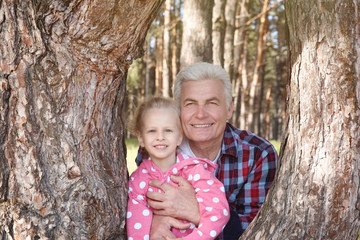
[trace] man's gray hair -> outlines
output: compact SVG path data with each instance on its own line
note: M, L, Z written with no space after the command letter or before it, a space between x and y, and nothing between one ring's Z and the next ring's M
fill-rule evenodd
M224 88L226 101L226 106L229 107L232 100L232 87L230 79L228 75L225 70L221 67L210 63L202 62L192 64L184 68L177 74L176 79L173 90L174 90L174 98L177 103L180 104L180 98L182 83L188 81L214 80L219 80L224 84Z

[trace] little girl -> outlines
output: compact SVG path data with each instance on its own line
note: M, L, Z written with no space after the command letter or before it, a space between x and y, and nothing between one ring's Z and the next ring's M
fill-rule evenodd
M145 148L151 158L145 159L138 168L130 177L129 186L129 196L127 212L127 234L129 240L149 239L150 230L153 214L146 201L146 195L147 191L162 191L151 186L147 183L153 179L159 180L176 186L176 184L170 180L170 175L182 176L194 187L199 206L201 217L198 227L191 223L189 228L185 230L180 230L173 227L172 232L176 238L180 238L185 240L198 239L215 239L217 235L221 233L229 218L229 208L223 184L213 175L217 165L206 159L193 158L181 153L177 153L177 147L181 144L183 136L181 127L179 110L175 103L170 99L159 97L154 97L140 105L135 114L133 123L131 127L138 139L140 145Z

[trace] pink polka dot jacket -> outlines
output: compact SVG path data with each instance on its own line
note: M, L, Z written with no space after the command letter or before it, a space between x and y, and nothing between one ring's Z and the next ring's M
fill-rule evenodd
M184 240L215 239L222 231L228 221L230 216L228 203L225 194L224 186L213 174L217 164L205 159L193 158L178 152L177 159L177 163L165 172L163 172L149 159L144 160L137 170L130 176L129 187L129 196L127 214L127 232L129 240L149 239L150 230L152 218L152 211L148 206L146 200L146 191L162 191L158 189L150 186L147 184L151 179L156 179L176 186L176 184L170 180L170 175L175 175L184 177L194 187L199 205L201 217L199 225L190 224L190 228L186 230L172 229L173 234L178 238L183 238Z

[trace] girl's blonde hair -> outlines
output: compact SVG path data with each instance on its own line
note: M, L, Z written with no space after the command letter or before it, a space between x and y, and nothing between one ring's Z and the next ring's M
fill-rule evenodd
M136 135L142 131L143 123L143 117L146 111L156 108L158 109L163 108L167 108L175 110L179 117L180 119L180 111L175 101L169 98L154 96L156 97L152 97L145 101L140 104L137 108L135 112L133 120L130 122L129 129L132 134Z

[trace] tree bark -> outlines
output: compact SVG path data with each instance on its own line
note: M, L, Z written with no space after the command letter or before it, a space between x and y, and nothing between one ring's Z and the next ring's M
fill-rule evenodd
M34 1L24 0L20 1L0 0L0 7L0 193L0 232L2 239L126 239L125 222L127 195L127 173L124 140L124 124L121 118L121 109L125 94L125 87L127 70L132 60L142 54L142 46L148 28L163 0L133 1L128 3L116 1Z
M360 42L359 38L360 32L360 2L351 0L316 2L306 1L286 0L285 6L290 35L291 77L289 82L288 117L286 134L282 142L282 148L275 183L258 215L240 239L345 239L354 240L359 239L360 219L360 188L359 184L360 162Z
M255 64L253 75L253 78L251 83L249 97L249 107L250 111L248 120L250 125L250 130L258 133L259 131L257 122L258 118L257 117L260 112L259 107L256 103L257 103L256 99L258 99L259 95L259 84L260 76L264 58L264 51L266 48L267 27L268 17L267 11L269 4L269 0L263 0L262 14L260 18L257 45L256 52L257 50Z
M236 11L238 3L238 0L227 0L227 3L225 7L225 11L226 27L225 31L224 50L224 68L225 70L228 74L231 80L233 81L233 77L234 57L234 37L235 27Z
M185 0L184 3L183 28L182 47L181 51L180 64L181 68L193 63L201 61L208 62L212 62L212 13L214 2L213 0L199 0L195 1L191 0Z
M224 40L226 24L225 17L225 10L226 0L214 0L213 14L212 25L212 30L213 62L214 64L223 67L224 59Z
M166 0L165 3L164 20L164 24L163 45L163 52L162 65L163 63L162 70L163 68L162 77L162 95L165 97L169 97L170 89L171 67L170 56L171 52L170 45L170 40L171 8L171 0Z

